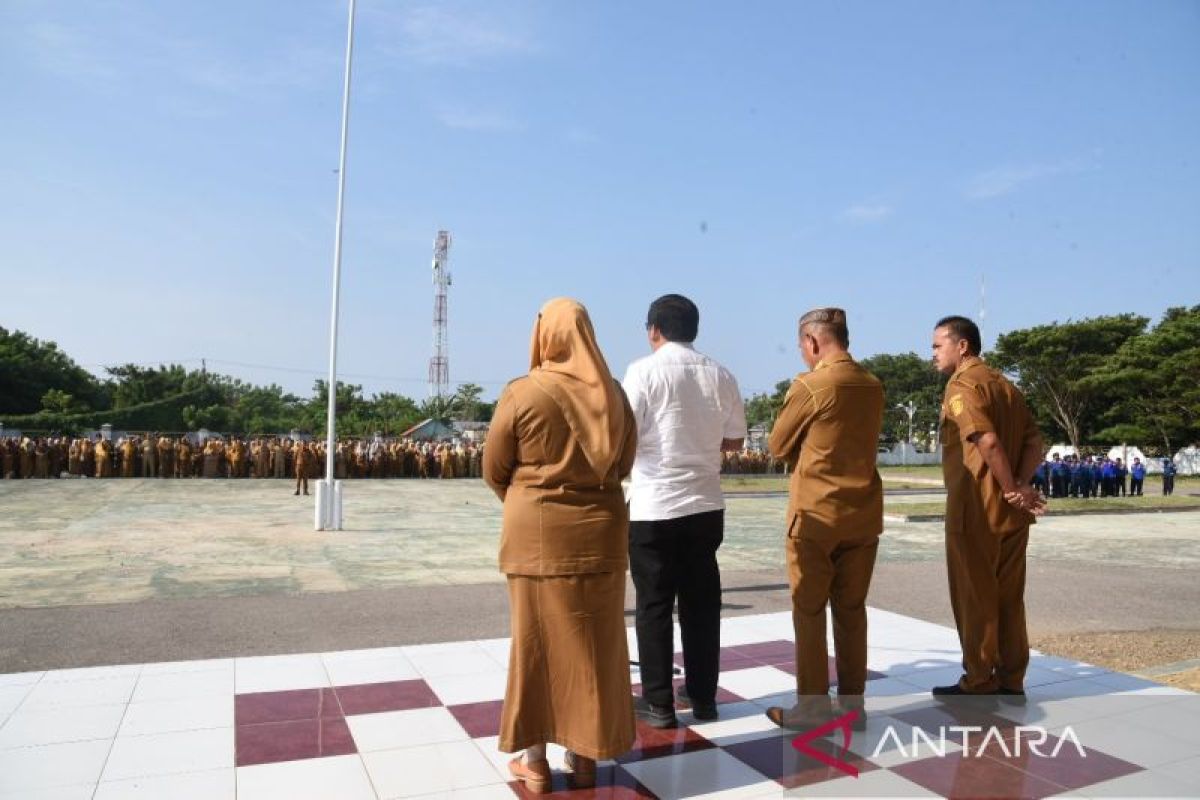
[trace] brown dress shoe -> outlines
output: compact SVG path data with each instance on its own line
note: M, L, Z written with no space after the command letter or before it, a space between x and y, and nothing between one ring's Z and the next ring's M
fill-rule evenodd
M574 788L579 789L593 788L596 783L596 763L594 759L582 756L567 750L564 761L566 768L572 772L571 782Z
M551 783L551 771L547 760L543 759L526 764L521 755L509 761L509 770L513 777L523 782L527 790L534 794L543 794L549 791Z

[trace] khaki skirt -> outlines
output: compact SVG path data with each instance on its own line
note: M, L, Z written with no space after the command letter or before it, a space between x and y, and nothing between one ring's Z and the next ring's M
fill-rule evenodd
M499 750L512 753L540 743L556 743L580 755L600 760L613 758L631 749L635 734L624 612L625 572L619 572L547 577L508 575L512 635L508 679L501 720Z

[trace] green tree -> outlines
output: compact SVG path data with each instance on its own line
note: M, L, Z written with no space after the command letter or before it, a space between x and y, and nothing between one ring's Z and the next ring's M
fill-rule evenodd
M480 417L480 410L483 387L473 383L466 383L459 385L456 394L458 399L457 418L463 421L477 421Z
M746 417L748 426L752 427L760 425L770 428L782 407L787 392L791 384L790 379L776 382L773 394L759 393L744 400Z
M1127 339L1113 356L1087 380L1088 387L1105 399L1103 420L1108 426L1097 435L1110 441L1160 441L1169 456L1180 445L1200 440L1200 305L1189 308L1179 307L1168 309L1159 323L1147 333Z
M881 436L885 441L895 442L908 440L909 418L907 412L898 408L911 402L915 409L912 422L915 439L922 439L922 435L938 422L945 380L934 367L931 360L912 352L898 354L881 354L862 360L861 365L882 381L885 392L885 404L884 421Z
M0 326L0 413L12 415L33 414L43 409L43 400L52 389L72 396L74 409L107 408L108 399L106 386L77 364L52 342L43 342L20 331L10 331Z
M995 349L988 357L992 365L1015 376L1043 427L1052 432L1062 432L1076 449L1092 433L1099 429L1100 397L1096 383L1090 378L1105 367L1125 343L1143 332L1149 320L1133 313L1048 324L1009 332L998 337Z

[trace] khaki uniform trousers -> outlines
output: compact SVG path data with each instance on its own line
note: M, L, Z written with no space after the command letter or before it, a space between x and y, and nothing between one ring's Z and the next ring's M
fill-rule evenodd
M1012 534L997 535L984 526L966 525L963 531L947 532L946 548L951 604L963 654L964 676L959 683L963 690L974 693L992 692L999 688L1021 691L1030 655L1024 604L1028 526Z
M809 538L788 538L787 559L793 606L793 621L795 630L797 691L799 695L826 695L829 689L829 670L826 637L826 605L832 609L834 643L839 695L860 696L864 694L867 669L867 624L866 601L878 547L878 534L844 541Z

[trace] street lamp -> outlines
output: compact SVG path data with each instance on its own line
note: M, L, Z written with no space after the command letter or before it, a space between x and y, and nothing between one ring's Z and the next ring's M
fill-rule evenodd
M909 399L905 404L897 404L895 407L906 412L908 417L908 434L906 442L906 446L902 448L902 464L907 466L907 451L912 442L913 436L913 421L917 407L913 400Z

